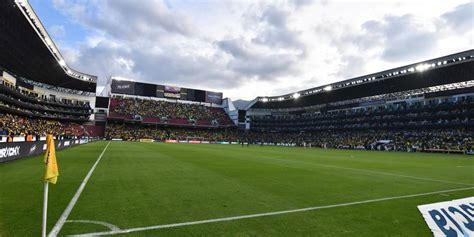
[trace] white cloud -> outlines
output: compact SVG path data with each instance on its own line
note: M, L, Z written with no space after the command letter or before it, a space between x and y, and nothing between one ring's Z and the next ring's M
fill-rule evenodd
M65 36L66 35L66 31L63 25L54 25L50 27L49 27L48 31L53 37L57 38L61 38Z
M80 70L98 75L101 87L109 76L116 75L159 84L167 84L221 91L234 99L252 99L259 95L274 95L287 93L394 67L471 48L473 35L472 25L473 17L472 2L460 1L401 1L365 2L324 0L320 1L302 0L254 1L167 1L151 0L145 1L123 0L119 1L111 0L53 0L54 6L62 13L85 28L89 35L77 46L60 44L61 49L70 64Z

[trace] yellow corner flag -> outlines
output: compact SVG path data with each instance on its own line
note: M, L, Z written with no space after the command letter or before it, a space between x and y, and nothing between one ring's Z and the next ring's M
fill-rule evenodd
M44 178L45 182L56 184L57 180L57 178L59 175L58 167L56 159L55 148L53 136L50 133L47 137L46 141L47 145L47 149L44 157L44 161L46 165L45 175Z

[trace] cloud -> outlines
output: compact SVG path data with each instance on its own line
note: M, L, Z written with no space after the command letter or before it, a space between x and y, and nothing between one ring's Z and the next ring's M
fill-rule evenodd
M456 50L473 47L464 39L472 37L472 3L452 4L450 10L437 12L423 6L424 15L411 10L415 5L407 1L395 5L373 4L372 15L362 3L348 6L346 2L301 0L247 1L191 4L187 1L170 1L150 0L137 2L132 0L52 0L54 7L88 34L83 41L71 44L65 39L60 47L68 62L73 68L99 76L99 85L103 86L109 76L120 76L153 83L222 91L234 99L252 99L256 96L284 94L397 66L450 53L443 45L457 41ZM61 30L51 26L49 32L61 35ZM444 2L431 4L442 6ZM64 38L69 37L64 30Z
M388 61L395 62L411 60L422 57L427 57L437 44L438 36L436 29L430 29L423 25L417 23L415 17L411 15L404 15L402 16L386 16L382 22L382 30L385 43L385 48L382 54L382 59Z
M249 21L253 24L258 26L258 30L256 31L256 35L252 40L253 43L264 45L268 47L272 47L296 50L300 52L303 56L306 49L303 42L299 38L301 33L293 29L289 26L293 12L290 10L284 10L283 7L279 8L275 6L266 6L255 16L250 16Z
M133 41L144 37L151 38L155 38L167 34L173 34L188 35L192 33L193 29L185 15L170 10L162 1L156 0L141 1L138 3L135 1L118 1L114 0L94 1L87 2L83 1L75 1L53 0L54 6L58 9L66 13L76 21L85 26L118 39L129 40Z
M457 32L461 32L472 31L474 28L474 1L469 2L458 6L456 8L448 12L444 13L441 17L450 28Z
M319 3L323 5L327 5L329 2L329 0L289 0L290 5L292 5L297 9L298 9L309 6L316 3Z
M227 65L227 68L240 75L255 79L268 80L276 79L276 77L294 73L294 65L297 61L297 57L290 53L282 53L268 52L267 49L247 42L243 39L235 39L231 40L227 40L219 41L216 43L219 48L230 55L231 57Z
M66 35L66 31L63 25L54 25L50 27L49 26L48 32L55 38L61 38L65 36Z

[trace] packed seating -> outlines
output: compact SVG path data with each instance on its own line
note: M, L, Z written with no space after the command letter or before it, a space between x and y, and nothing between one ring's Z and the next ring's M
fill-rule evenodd
M419 97L415 99L391 95L374 98L340 101L289 112L281 112L276 114L261 116L251 116L252 132L248 134L247 139L255 143L286 144L306 145L335 148L397 151L412 151L416 150L429 151L448 151L460 153L472 152L474 143L474 100L473 96L441 97ZM386 102L388 98L393 102Z
M219 125L232 125L232 122L228 116L222 108L213 107L192 103L172 102L133 98L128 98L118 99L116 98L111 100L110 107L110 111L117 114L124 115L128 115L136 119L138 115L140 119L149 122L154 122L167 121L173 123L175 120L177 124L182 120L185 124L189 121L198 125L210 125L214 124Z
M76 124L70 123L63 123L59 121L55 120L37 119L15 115L7 114L0 114L0 136L18 136L25 137L31 135L35 137L40 136L46 136L46 134L52 134L58 136L62 138L73 137L79 137L85 134L76 128Z
M403 102L362 107L352 105L348 107L329 110L330 106L320 108L316 111L305 111L299 114L293 114L274 116L252 116L252 127L254 131L270 132L313 131L342 130L385 129L392 129L397 128L401 130L409 128L443 128L450 127L454 128L474 126L474 99L471 97L467 97L456 101L446 101L438 103L427 103L415 102L410 104Z
M464 152L473 150L474 146L474 130L440 129L432 129L428 130L420 129L413 129L409 130L394 130L332 131L316 132L286 133L272 133L250 132L244 137L247 141L257 144L265 143L274 145L279 144L293 144L299 146L309 146L329 148L348 149L380 150L395 151L432 151L439 150Z
M131 124L109 123L106 128L106 138L111 139L135 140L144 139L154 139L163 141L169 139L185 140L189 138L199 138L208 141L239 141L238 131L234 128L223 129L219 128L208 129L202 128L187 128L167 127L145 126L135 125Z
M303 146L343 149L381 150L388 151L447 151L462 153L474 150L474 129L470 130L433 129L427 130L420 129L402 130L369 130L359 131L355 130L343 131L307 132L249 132L239 131L235 129L213 129L179 128L148 126L144 126L129 124L112 123L107 125L106 134L106 138L111 139L116 138L126 140L153 139L163 141L169 139L185 140L189 138L201 138L208 141L217 141L240 142L258 145L280 145Z

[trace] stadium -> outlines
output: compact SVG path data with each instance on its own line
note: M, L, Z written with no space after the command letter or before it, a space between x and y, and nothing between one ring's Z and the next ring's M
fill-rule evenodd
M414 62L386 70L275 96L258 96L242 105L236 103L223 92L204 89L192 84L186 87L155 83L113 75L106 79L103 93L99 93L98 77L71 68L29 2L25 0L5 0L0 3L0 178L0 236L39 236L46 231L47 236L396 236L474 236L474 49ZM49 196L43 201L44 153L50 154L47 134L53 134L60 175L56 185L49 185ZM49 203L45 219L45 214L44 203Z

